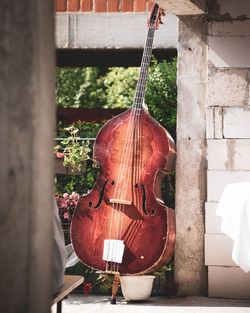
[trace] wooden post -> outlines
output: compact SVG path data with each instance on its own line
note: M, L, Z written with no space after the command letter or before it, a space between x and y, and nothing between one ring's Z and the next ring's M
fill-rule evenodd
M23 313L41 313L50 312L51 300L51 285L52 273L51 268L53 236L52 231L53 205L53 185L54 163L53 149L54 143L55 107L55 58L54 35L54 3L50 0L15 1L3 0L0 3L0 31L1 35L0 52L1 65L0 70L0 83L1 105L0 122L1 144L0 162L1 166L0 175L0 197L1 201L0 218L0 269L1 280L0 285L0 312L10 313L14 312Z

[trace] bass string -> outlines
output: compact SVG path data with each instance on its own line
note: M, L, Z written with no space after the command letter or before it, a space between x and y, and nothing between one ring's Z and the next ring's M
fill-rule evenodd
M141 173L143 164L142 143L143 130L143 126L139 125L137 129L138 134L136 135L136 139L135 144L136 142L135 151L135 155L136 159L135 164L135 183L140 182ZM141 76L141 80L144 84L139 86L142 89L139 89L138 94L140 99L144 99L144 94L147 76L148 74L148 68L150 60L152 47L152 44L148 45L146 44L145 53L144 53L142 61L142 68L146 68L147 69L143 71ZM149 32L149 39L153 39L155 29L150 27ZM142 118L141 120L140 124L141 122L142 124ZM139 190L138 188L138 192L139 194Z
M115 194L114 198L119 198L122 192L120 187L120 193L118 188L120 181L122 182L126 174L124 169L131 153L131 150L135 151L136 165L135 181L139 181L140 173L140 162L142 162L141 143L141 139L139 139L139 148L137 148L138 140L134 141L135 133L136 132L140 133L140 128L137 124L138 117L136 117L141 115L136 113L136 111L141 110L142 102L144 95L147 75L148 71L149 56L151 56L152 44L149 48L147 45L148 41L153 40L154 31L155 29L149 28L149 34L146 42L146 46L143 54L141 71L137 88L138 86L135 96L135 108L131 110L130 119L129 125L127 130L125 142L125 149L123 149L121 164L119 169L117 182L115 190ZM117 219L113 216L118 214L118 223L115 227L113 233L117 235L113 236L117 239L121 238L122 234L122 222L124 214L120 214L120 212L124 213L124 207L126 206L120 203L116 204L112 203L112 213L111 218L109 235L109 239L111 239L113 220ZM128 140L128 134L131 133L131 128L133 129L133 140L130 140L130 145L127 144ZM125 184L126 188L125 196L127 194L128 184ZM130 175L127 175L127 182L130 179ZM147 70L144 72L144 65ZM130 123L132 119L135 122ZM132 171L135 169L132 165ZM133 114L135 118L131 118ZM131 149L131 145L133 145L133 149ZM138 156L137 150L139 150L139 154ZM120 178L121 172L122 174L122 178ZM131 171L131 177L133 174ZM117 268L119 266L117 262ZM145 84L142 84L143 81ZM132 127L133 123L134 127ZM116 212L114 215L114 211ZM127 149L129 152L128 154ZM125 154L125 161L124 159Z
M126 180L124 183L123 189L125 189L125 196L127 192L128 186L131 186L135 196L135 203L138 204L137 194L139 193L139 188L138 189L137 192L134 192L136 184L137 183L139 187L140 178L142 167L142 134L143 130L142 123L142 111L143 110L139 109L134 111L133 118L133 131L132 136L133 140L131 140L130 149L130 153L126 155L130 160L131 163L129 167L130 168L129 175L126 175ZM119 210L117 210L118 220L118 228L119 230L116 239L122 239L123 223L124 211L125 205L121 204L119 206ZM140 213L140 211L137 205L137 209ZM117 269L119 268L119 264L117 264ZM131 183L128 183L130 179L131 179ZM136 232L135 228L132 232ZM132 195L132 199L134 198ZM132 153L132 158L131 156Z
M126 197L128 189L131 185L132 200L133 198L133 192L135 185L133 181L133 177L134 177L133 173L134 169L134 162L135 156L134 158L135 152L135 143L137 140L137 136L136 132L138 131L138 121L141 115L142 114L137 114L137 112L135 112L133 118L133 130L131 143L129 148L130 150L128 155L128 162L131 163L128 167L132 169L129 170L129 174L124 173L123 178L125 174L126 174L126 180L123 180L123 189ZM123 218L124 214L119 214L117 240L118 238L122 239L122 234ZM121 212L124 213L124 211L125 205L120 205L121 209L119 209L119 213ZM133 155L132 156L132 157L129 156ZM128 182L132 181L131 182L131 183Z
M138 123L138 120L141 120L141 110L138 111L134 109L131 113L131 119L134 123L130 123L128 128L127 133L132 133L133 140L130 140L128 145L127 140L126 141L124 152L125 157L123 166L121 170L122 175L119 175L119 177L117 186L120 186L120 183L123 182L123 186L116 190L115 196L119 198L121 194L126 195L129 184L130 176L135 177L135 181L139 181L140 173L140 166L142 157L141 148L141 138L140 134L141 130L140 123ZM114 229L111 228L109 239L111 239L113 234L113 238L117 239L121 239L122 235L123 218L125 205L120 203L118 204L113 204L112 207L113 211L115 208L115 213L112 212L112 217L111 226L114 222ZM125 171L125 170L130 159L132 163L130 167L132 171ZM117 262L114 266L116 267L116 271L118 271L119 265ZM133 176L134 168L137 170ZM134 185L132 181L132 189ZM135 159L135 166L133 166L134 162ZM132 153L134 156L130 157ZM123 178L126 177L126 180ZM118 216L118 218L115 217Z
M118 189L118 198L120 197L122 192L126 196L127 192L128 186L130 186L129 182L131 174L133 170L134 166L129 166L131 169L128 174L127 170L125 171L127 165L129 161L134 159L134 157L131 157L132 150L134 152L135 143L136 134L137 131L138 133L138 120L140 115L141 110L137 111L133 110L131 115L131 119L133 122L130 128L128 128L128 133L131 133L132 135L133 140L131 140L131 135L130 137L129 146L126 142L126 147L128 151L125 152L125 159L123 168L121 172L122 172L121 182L123 182L123 184L122 188ZM123 220L125 204L115 204L116 208L115 213L118 218L117 217L118 222L118 224L116 220L116 227L114 237L116 239L122 239L122 232ZM118 272L119 265L117 262L116 267L116 268ZM126 178L126 180L124 180L124 175Z
M131 117L135 114L132 110L131 113L129 123L127 130L126 141L124 146L122 160L117 181L115 193L115 199L120 197L122 188L121 187L119 188L120 184L123 180L127 161L129 159L129 155L131 143L129 145L128 142L128 134L131 133L132 129L133 129L133 125L132 121L135 120ZM115 226L113 232L113 238L118 239L119 239L119 234L120 214L121 208L124 208L124 205L120 204L114 204L112 205L113 211L115 208L115 212L112 218L117 219L114 215L118 216L118 224L114 221ZM118 263L114 263L110 266L113 266L114 270L118 272L119 268L119 264ZM113 224L113 219L112 222Z
M133 118L132 117L134 113L133 110L131 110L128 127L127 128L125 140L125 144L123 150L121 161L118 174L117 179L116 185L114 193L114 199L116 199L119 195L120 197L121 192L119 192L119 187L121 179L121 174L125 172L124 169L124 168L126 165L127 157L128 153L127 151L129 147L128 142L129 136L130 138L129 133L131 133L132 125ZM113 230L113 224L115 224L115 216L114 218L115 213L113 212L118 212L116 211L120 210L121 204L113 203L112 204L112 211L110 223L109 238L110 240L112 237L112 233L114 238L115 238L115 227ZM108 265L106 263L106 269Z
M150 27L148 32L148 36L146 42L143 54L141 65L141 69L140 73L137 87L135 100L136 102L138 98L139 100L138 102L140 106L141 104L141 100L144 96L146 83L146 79L148 74L148 70L151 57L152 47L153 37L154 39L155 28L151 27Z
M133 184L133 172L135 167L134 164L134 160L136 155L136 151L138 138L138 130L139 126L138 120L139 120L141 116L141 110L139 112L140 114L137 114L138 112L134 111L133 117L132 140L130 140L129 148L129 153L125 154L128 160L127 161L132 163L127 167L131 168L130 172L129 173L124 171L123 179L125 174L126 180L122 180L123 182L123 190L125 190L124 195L127 195L127 192L130 185L132 188L132 192L133 194L133 189L135 184ZM118 222L117 229L116 239L122 239L123 223L124 212L125 206L124 204L118 204L117 207ZM119 268L119 264L117 262L116 266L117 272ZM131 183L128 182L131 180ZM132 158L131 156L132 153Z
M127 136L125 142L125 149L123 149L122 162L119 170L114 199L119 198L122 194L126 196L129 184L130 177L135 177L135 181L139 181L140 173L140 164L142 157L141 149L140 128L138 121L141 116L141 111L140 107L131 110L130 121L127 131L127 135L131 132L133 140L131 140L131 136ZM120 203L112 204L112 214L110 226L110 230L109 239L111 239L113 234L113 238L118 239L122 237L123 218L125 205ZM119 266L118 262L112 266L116 266L116 271L118 271ZM134 176L133 173L134 169L138 170L137 171ZM132 166L128 166L129 160L131 160L131 164ZM131 167L131 171L127 171L127 167ZM133 162L135 158L135 166L133 166ZM132 183L132 188L136 185ZM114 216L118 214L118 219ZM114 223L114 229L111 228ZM128 145L128 137L130 139ZM123 186L119 185L123 182ZM123 178L126 177L126 180ZM133 155L131 158L131 154Z
M131 126L128 130L128 133L130 133L129 139L129 145L126 141L125 147L126 145L127 150L125 153L125 158L123 167L121 171L121 175L119 185L120 183L122 184L118 190L117 195L119 199L123 194L123 198L127 198L127 192L130 185L129 183L131 175L131 170L128 171L128 167L130 170L132 167L131 160L132 160L131 156L133 149L134 134L134 130L136 127L138 116L137 112L134 109L131 113L131 117L130 117L132 121ZM122 223L120 217L121 214L118 215L119 218L116 239L121 238L121 229ZM124 204L121 204L117 205L118 212L124 212L125 205Z
M143 152L142 139L143 131L142 118L140 118L137 129L137 132L135 146L135 169L134 167L135 175L135 182L134 186L136 184L138 185L137 188L135 195L136 195L136 202L138 207L137 208L140 213L141 203L140 191L141 189L141 182L142 162Z
M140 119L139 125L140 126L136 125L136 130L137 134L135 136L136 140L135 141L135 148L134 146L135 155L134 160L135 158L135 164L134 168L135 172L134 178L135 176L135 181L136 183L140 182L140 178L141 174L143 158L142 151L142 136L143 128L141 124L142 123L142 119ZM151 55L151 45L148 46L146 43L145 52L142 59L142 69L146 68L146 70L142 71L142 73L140 76L140 80L144 83L139 85L138 92L137 94L140 101L137 100L136 105L136 107L141 108L144 97L145 86L148 73L147 69L148 69L150 59L149 58ZM149 32L149 38L153 40L154 29L150 27Z
M129 146L126 141L124 152L125 158L123 166L121 170L122 176L119 175L118 183L117 186L119 186L121 182L125 181L123 179L126 174L127 181L129 181L131 175L135 177L135 181L139 181L140 174L141 170L140 169L140 164L142 164L141 142L141 138L140 134L141 128L138 124L138 116L141 116L141 114L137 114L137 110L135 109L133 114L131 114L131 118L134 122L129 125L127 133L131 133L131 129L133 129L132 134L133 132L133 140L130 140ZM124 210L125 205L121 204L113 204L112 206L116 216L118 215L118 217L112 216L111 226L113 223L113 221L118 219L118 223L114 221L115 227L113 231L114 235L113 238L117 239L121 239L122 233L123 216ZM129 159L134 160L135 158L135 166L131 166L132 170L128 172L132 174L134 169L136 170L135 175L131 174L127 175L127 171L125 171L126 163L127 165ZM114 198L121 196L123 189L123 194L127 195L127 189L130 184L125 182L126 189L125 187L116 190L116 197ZM113 266L118 273L119 263L113 263ZM133 157L130 159L131 151L133 151ZM130 149L132 145L133 149ZM109 237L111 238L111 232ZM112 225L110 229L112 230ZM139 112L141 111L139 108ZM134 185L136 184L131 184ZM124 191L125 188L125 193ZM112 214L113 216L113 211Z
M137 85L137 90L135 99L135 103L134 107L136 113L137 110L139 113L142 107L142 103L144 98L144 92L145 84L143 84L140 82L141 83ZM146 51L143 56L142 65L142 69L146 62L147 64L147 69L148 67L149 60L148 58L151 54L152 53L148 53L148 48L152 49L150 48L152 47L147 47L147 44L145 52ZM139 82L140 80L145 82L147 77L147 71L142 71L141 75L140 73L140 77ZM137 126L137 121L135 120L133 129L138 129ZM150 27L149 33L155 30L151 28ZM135 113L135 116L140 115L140 114ZM152 36L148 36L151 38L152 38ZM146 61L147 59L147 63ZM139 94L139 97L138 96ZM139 102L138 100L139 99ZM135 134L135 131L134 132Z

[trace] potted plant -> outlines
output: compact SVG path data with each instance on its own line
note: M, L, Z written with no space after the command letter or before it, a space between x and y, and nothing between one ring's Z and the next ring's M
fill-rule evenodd
M79 135L78 136L79 129L72 125L64 129L68 135L67 138L65 138L58 144L54 147L56 155L57 160L63 160L56 165L56 172L66 174L76 174L83 173L86 169L86 160L90 159L89 154L90 150L89 141L82 141ZM64 168L61 167L63 166L59 163L63 164ZM66 168L66 170L63 169Z

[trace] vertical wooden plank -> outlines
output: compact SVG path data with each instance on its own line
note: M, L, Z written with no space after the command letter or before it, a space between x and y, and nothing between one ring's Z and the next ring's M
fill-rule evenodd
M107 10L107 1L105 0L95 0L95 12L106 12Z
M137 12L145 12L146 10L146 0L134 0L134 11Z
M54 16L55 2L50 0L16 1L0 0L0 31L1 35L0 52L1 63L0 74L1 111L0 116L1 149L0 158L0 197L1 201L0 218L0 265L1 269L0 306L0 312L5 313L19 312L32 313L41 313L50 312L51 298L53 233L53 176L54 162L52 153L54 144L55 108L55 55L54 32Z
M133 0L122 0L121 5L121 10L124 12L129 11L133 11Z
M83 12L88 12L92 11L93 7L93 0L81 0L80 9Z
M68 0L68 11L71 12L75 12L79 11L80 7L80 0Z
M56 0L56 5L55 3L56 8L56 12L66 12L67 8L67 0Z
M152 8L155 3L151 0L148 0L148 11L151 11Z
M119 2L121 1L117 0L108 0L108 12L117 12L121 11L119 9Z

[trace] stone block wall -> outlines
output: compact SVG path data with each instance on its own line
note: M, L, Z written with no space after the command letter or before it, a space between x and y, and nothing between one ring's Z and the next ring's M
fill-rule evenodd
M216 208L224 188L227 184L244 181L250 181L250 117L249 94L249 73L250 60L249 56L250 42L250 23L247 16L250 16L250 7L243 1L239 1L237 7L233 0L228 1L218 0L216 6L210 7L210 20L208 24L208 66L206 135L207 139L207 159L208 163L207 182L206 223L205 246L205 263L208 267L208 295L215 297L242 298L250 299L250 274L245 274L232 260L232 240L220 232L220 218L216 216Z

